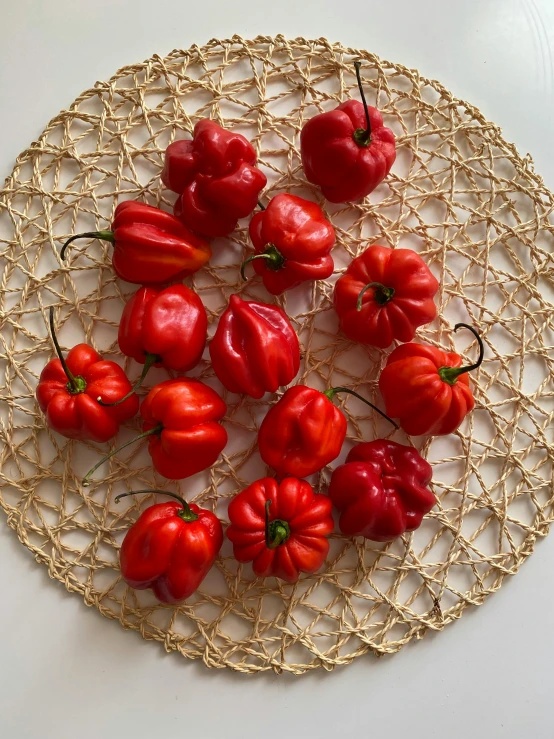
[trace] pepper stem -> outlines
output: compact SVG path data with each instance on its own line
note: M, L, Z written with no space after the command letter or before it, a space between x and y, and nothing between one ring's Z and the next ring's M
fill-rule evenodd
M438 373L441 379L445 382L451 385L455 384L459 376L476 369L482 364L484 356L484 345L480 335L474 327L464 323L457 323L454 328L455 333L460 328L465 328L472 332L472 333L477 340L479 347L479 355L477 360L474 364L460 367L452 367L446 366L439 368Z
M288 540L290 536L290 527L287 521L276 519L272 521L269 520L269 511L272 501L268 499L265 504L265 539L267 548L274 549Z
M163 426L161 423L149 430L142 433L111 451L106 455L95 465L86 474L82 481L82 487L88 487L91 483L90 478L95 471L103 464L120 451L136 442L155 434L159 433L163 430Z
M183 507L183 511L177 514L183 520L187 522L193 522L199 518L198 514L193 511L192 510L186 500L182 497L175 493L156 489L144 489L140 490L132 491L120 494L113 500L117 504L124 497L150 493L162 494L173 498L180 502Z
M64 244L60 252L60 257L63 261L65 258L65 253L68 246L74 241L78 239L85 238L95 238L107 241L114 243L114 233L110 230L105 230L107 231L86 232L72 236Z
M126 395L116 401L109 403L104 402L100 396L97 397L97 402L104 407L111 407L116 406L124 402L136 392L142 384L150 368L157 362L161 361L161 359L157 354L147 353L145 362L140 376L131 389Z
M329 389L323 393L328 399L332 401L335 395L340 392L345 392L350 394L356 397L361 400L368 405L384 418L387 420L397 429L400 427L395 422L381 410L369 401L362 396L356 392L348 388L342 387L336 387Z
M54 310L53 306L49 306L49 319L50 331L57 355L60 361L65 374L68 380L68 384L70 385L70 392L77 393L82 392L77 379L70 370L63 355L56 335L54 321Z
M262 253L256 254L247 258L241 265L241 276L243 280L246 280L245 270L249 263L250 263L257 259L262 259L266 260L268 268L275 271L279 270L286 260L274 245L269 245L267 249Z
M365 113L366 123L366 129L360 128L355 130L353 134L353 138L359 146L367 147L371 141L371 124L367 102L366 101L362 83L360 71L361 62L357 60L354 64L359 89Z
M368 289L373 288L375 289L374 297L376 302L381 306L386 305L393 297L395 292L394 288L387 287L378 282L372 282L365 285L359 293L357 301L357 311L361 311L362 307L363 296Z
M266 209L266 206L259 200L257 202L258 207L263 211L267 210Z

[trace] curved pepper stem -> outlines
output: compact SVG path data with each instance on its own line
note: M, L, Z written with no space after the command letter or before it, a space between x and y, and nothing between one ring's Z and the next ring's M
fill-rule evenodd
M263 253L257 254L247 258L241 265L241 276L243 280L246 280L245 269L248 265L250 263L257 259L262 259L266 260L266 266L270 269L276 271L282 268L285 261L285 259L275 246L271 244Z
M479 347L479 356L477 360L474 364L460 367L451 367L447 366L439 368L438 373L441 379L445 382L451 385L455 384L459 376L478 368L482 364L484 356L484 345L480 335L474 327L464 323L457 323L454 328L455 333L460 328L465 328L472 332L472 333L477 340Z
M257 204L261 211L265 211L266 210L266 206L259 200L258 199Z
M83 392L86 387L86 381L81 377L75 377L69 368L64 357L56 335L54 321L54 310L53 306L50 306L49 311L49 323L51 335L55 348L56 352L68 381L67 388L70 393L75 394Z
M192 510L186 500L182 497L175 493L156 489L144 489L140 490L132 491L120 494L113 500L117 504L123 497L133 496L139 494L146 494L151 493L162 494L171 497L180 502L184 510L176 514L182 519L187 522L193 522L199 518L198 514L193 511Z
M126 395L116 401L109 403L104 402L100 396L97 397L97 402L104 407L111 407L116 406L124 402L130 397L139 389L152 365L162 360L159 356L151 353L147 353L145 362L140 376L131 389Z
M88 487L91 483L90 476L103 464L120 451L136 442L155 434L159 433L163 430L163 426L161 423L151 429L142 433L114 449L106 455L95 465L86 474L82 481L82 487Z
M353 138L358 145L362 147L367 147L371 142L371 125L368 107L365 97L360 72L361 62L359 61L354 62L354 63L358 85L365 113L366 121L366 129L360 128L355 130L353 134Z
M395 292L394 288L387 287L381 283L377 282L372 282L365 285L359 293L357 301L357 311L361 311L362 307L363 296L368 289L373 288L375 289L374 298L378 305L382 306L387 304L394 296Z
M328 399L332 401L335 395L340 392L345 392L350 394L360 399L393 425L397 429L399 428L398 424L394 421L387 415L381 410L369 401L362 396L356 392L348 388L342 387L336 387L327 390L323 393Z
M288 540L290 536L290 527L287 521L276 519L272 521L269 520L269 511L272 501L268 499L265 504L265 540L267 548L274 549Z
M72 236L64 244L60 252L60 257L63 261L65 258L65 253L68 246L74 241L78 239L85 238L95 238L107 241L114 243L114 233L110 230L105 230L107 231L86 232Z

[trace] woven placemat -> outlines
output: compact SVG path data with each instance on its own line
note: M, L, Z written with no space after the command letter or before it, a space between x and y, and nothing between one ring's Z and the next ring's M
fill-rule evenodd
M50 574L105 615L185 656L248 673L271 669L301 673L315 667L330 669L366 653L389 654L460 617L468 605L478 605L517 569L552 522L553 392L553 199L527 157L523 158L479 112L418 72L327 41L277 38L217 40L124 68L107 82L99 82L50 122L39 139L21 154L0 195L2 388L0 501L10 526ZM441 281L438 320L418 333L421 340L454 348L452 326L460 320L480 328L485 344L485 361L472 380L477 408L456 434L440 439L408 439L399 431L392 438L416 445L433 465L437 505L416 533L384 545L333 535L327 566L293 586L254 578L250 567L237 565L228 543L200 591L178 608L158 605L150 593L135 593L122 582L116 561L124 532L154 496L114 505L117 492L161 485L215 510L226 523L228 499L267 471L256 450L256 431L274 396L258 401L226 393L214 376L206 355L194 373L225 395L230 443L213 469L177 484L155 476L144 447L130 447L105 465L94 486L83 491L79 480L108 446L69 441L49 431L33 397L39 373L53 353L45 322L48 306L54 304L63 348L83 339L121 363L115 336L123 304L135 288L116 279L110 267L110 244L79 242L66 265L59 260L60 244L74 232L107 229L117 202L134 197L170 210L173 197L158 180L167 143L188 136L195 122L206 115L247 136L256 148L269 185L264 198L285 190L319 201L337 230L336 273L329 281L301 286L274 301L286 308L300 337L304 357L298 380L319 388L346 384L380 403L376 382L387 353L354 345L339 333L332 305L332 283L354 256L372 242L417 249ZM387 181L362 203L332 206L305 181L299 157L299 135L304 120L358 93L352 66L360 58L366 94L398 136L398 158ZM241 283L237 266L250 249L246 222L226 240L215 240L211 265L188 280L208 306L211 334L231 292L270 302L257 277ZM338 465L355 442L390 433L356 398L339 401L349 420L348 439ZM468 359L475 358L476 345L460 332L455 345ZM331 473L328 468L312 480L324 493ZM113 443L125 441L139 429L138 418ZM168 375L157 369L148 377L151 386ZM139 374L138 364L124 363L132 379Z

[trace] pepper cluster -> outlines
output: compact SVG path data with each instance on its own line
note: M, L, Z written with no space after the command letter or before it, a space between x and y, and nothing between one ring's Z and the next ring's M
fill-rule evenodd
M481 353L475 365L462 366L461 356L413 341L417 328L435 319L438 282L418 253L374 244L354 259L335 285L334 304L342 332L354 342L385 349L397 342L378 381L386 411L380 410L349 388L335 387L323 392L301 384L290 386L262 420L258 437L259 454L277 475L255 481L230 501L228 535L239 563L252 562L254 574L296 582L301 572L315 572L325 561L333 528L332 504L340 511L339 527L344 535L358 535L376 541L388 541L416 529L436 502L429 486L433 470L414 448L383 438L356 445L333 473L327 495L316 493L305 479L338 458L347 433L347 418L332 402L337 393L348 392L360 398L394 425L413 435L452 433L475 405L467 374L483 361L483 345L477 331L461 323L476 336ZM121 352L144 366L133 387L118 364L102 359L92 347L79 343L64 357L56 337L53 310L48 318L57 358L48 363L41 375L35 394L51 429L69 438L105 443L140 409L136 391L153 365L182 374L197 366L206 346L208 318L200 297L180 281L204 266L212 254L207 238L226 236L259 206L248 227L254 251L241 266L242 276L250 262L269 293L276 296L304 282L328 278L335 270L331 251L336 238L333 227L318 204L287 193L277 194L264 207L258 198L266 183L250 141L208 119L197 122L191 139L175 141L167 148L162 180L177 196L173 215L151 206L126 200L116 207L111 230L78 234L68 239L61 250L62 259L70 242L83 237L105 239L113 244L112 266L119 278L141 286L124 307L117 338ZM166 491L175 500L148 507L128 532L121 547L120 561L123 580L136 589L151 588L162 602L177 603L193 594L217 558L224 537L221 522L213 513ZM396 157L394 133L383 125L382 114L365 101L358 62L356 70L362 102L350 100L309 120L301 130L301 154L305 175L334 204L368 196L388 174ZM234 293L220 319L208 349L214 372L228 391L258 398L290 385L300 369L299 340L285 312L276 305L244 300ZM135 440L146 438L155 471L170 479L185 479L214 464L228 441L222 422L227 406L219 394L198 379L179 377L156 384L141 403L142 432ZM121 446L104 457L82 480L85 487L100 464L118 452ZM124 495L165 491L139 490Z

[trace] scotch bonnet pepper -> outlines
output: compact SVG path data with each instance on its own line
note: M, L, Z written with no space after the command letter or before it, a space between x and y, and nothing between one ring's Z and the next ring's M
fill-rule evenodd
M335 231L317 204L299 197L287 194L281 194L272 198L265 210L254 215L249 226L250 235L256 254L246 259L242 266L241 275L245 277L244 269L251 261L255 270L262 278L265 287L272 295L278 295L289 289L309 280L325 279L333 273L334 265L330 252L335 242Z
M274 469L279 477L290 475L302 478L317 472L331 462L339 455L346 436L347 424L345 416L332 402L333 397L340 392L350 393L364 402L396 426L384 413L352 390L340 387L332 388L324 392L302 385L297 385L286 390L282 397L268 412L261 424L258 437L259 450L263 461Z
M139 407L137 395L130 393L131 386L121 367L114 362L105 360L91 347L85 344L75 345L64 359L55 333L53 311L50 307L50 327L52 337L58 357L47 364L41 373L36 391L37 400L50 428L68 438L101 442L107 441L116 435L121 424L135 416ZM98 401L98 397L108 403L125 398L124 402L112 408L104 408Z
M334 297L335 308L340 320L340 326L345 335L353 341L385 349L395 340L406 342L413 340L417 328L432 321L436 314L436 307L433 299L440 285L418 253L408 249L392 249L379 245L372 245L352 261L346 272L335 284Z
M226 403L213 389L196 379L169 379L153 387L142 403L143 432L136 438L113 450L95 465L87 474L82 482L83 488L91 484L90 478L99 466L125 447L143 438L148 438L148 448L155 470L169 479L182 479L198 473L214 464L227 442L227 433L219 422L226 413Z
M179 195L175 205L174 212L186 226L196 232L209 237L225 236L235 229L238 219L248 216L255 208L260 191L266 186L266 176L256 167L256 154L254 148L241 134L224 129L212 120L204 119L195 124L193 139L176 141L169 145L166 151L162 180L168 188Z
M390 354L387 363L380 376L379 385L388 415L399 419L400 426L410 435L443 435L451 433L457 429L465 417L474 407L474 400L467 373L479 367L483 361L484 345L478 333L473 327L459 322L455 327L455 331L462 327L471 331L479 343L479 357L476 363L463 367L461 356L453 352L446 352L426 344L413 342L399 346Z
M160 503L147 507L131 527L124 538L120 552L120 566L123 579L131 587L138 590L151 589L160 602L175 604L186 599L196 591L213 565L223 542L223 531L219 519L210 511L188 503L178 495L160 490L139 490L116 496L115 503L126 496L142 493L158 493L175 498L176 502Z
M381 542L390 541L407 532L413 531L420 526L423 518L436 503L435 496L428 487L432 477L432 468L415 449L389 440L377 440L356 445L349 453L344 464L336 468L332 475L328 493L333 503L340 512L339 527L343 534L351 536L359 535L371 540Z
M286 478L279 483L275 479L267 477L256 481L232 499L228 511L231 524L227 530L227 536L232 543L235 558L241 563L252 562L254 573L261 578L272 575L291 583L296 582L301 572L312 573L319 569L327 556L329 545L327 538L335 526L331 516L332 502L327 496L315 494L308 482L294 478Z
M290 384L298 372L300 361L300 351L298 338L285 312L277 306L251 301L244 301L238 295L232 294L228 307L221 316L214 336L209 346L213 369L224 386L231 392L246 394L254 398L260 398L267 392L274 392L281 386Z
M147 286L140 288L126 304L121 319L118 334L119 347L123 353L145 366L132 391L138 390L151 366L163 367L179 372L185 372L196 366L200 360L206 343L207 333L207 316L205 308L198 295L183 284L178 284L163 289Z
M113 243L112 267L119 278L131 283L142 284L154 284L180 279L195 272L203 266L211 257L211 250L208 243L188 230L175 216L152 206L132 201L125 201L117 206L112 224L111 230L81 233L73 236L64 243L60 255L63 260L67 248L74 240L82 238L96 238Z
M353 100L342 103L334 110L316 115L304 124L301 134L301 154L303 167L308 181L319 186L328 201L338 203L361 199L373 191L388 174L396 158L395 137L392 131L384 126L381 114L377 109L367 105L360 76L360 63L356 61L355 66L359 88L363 103Z

